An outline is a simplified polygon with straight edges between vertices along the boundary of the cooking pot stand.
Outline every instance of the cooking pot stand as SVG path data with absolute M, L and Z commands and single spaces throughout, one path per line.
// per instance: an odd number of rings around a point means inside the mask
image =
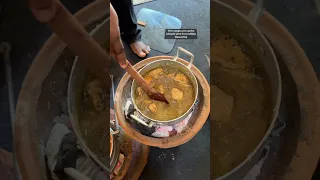
M 137 20 L 146 23 L 145 27 L 141 26 L 140 28 L 142 32 L 142 41 L 153 49 L 164 53 L 170 53 L 173 48 L 176 40 L 174 39 L 164 39 L 165 35 L 165 29 L 180 29 L 182 25 L 181 21 L 177 18 L 160 12 L 145 8 L 144 8 L 139 11 L 139 12 L 137 16 Z

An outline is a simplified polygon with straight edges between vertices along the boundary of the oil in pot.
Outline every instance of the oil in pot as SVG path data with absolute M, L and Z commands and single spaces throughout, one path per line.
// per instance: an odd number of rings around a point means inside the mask
M 213 152 L 213 174 L 215 178 L 222 176 L 236 167 L 245 160 L 248 155 L 252 152 L 259 143 L 265 134 L 271 121 L 270 114 L 272 114 L 272 109 L 269 101 L 270 97 L 270 83 L 261 65 L 255 56 L 232 36 L 228 33 L 224 33 L 219 29 L 215 29 L 213 34 L 215 35 L 211 44 L 210 57 L 211 65 L 211 76 L 213 83 L 211 81 L 211 90 L 216 92 L 211 96 L 214 99 L 212 104 L 214 121 L 213 140 L 214 145 Z M 214 98 L 215 94 L 219 95 L 219 98 Z

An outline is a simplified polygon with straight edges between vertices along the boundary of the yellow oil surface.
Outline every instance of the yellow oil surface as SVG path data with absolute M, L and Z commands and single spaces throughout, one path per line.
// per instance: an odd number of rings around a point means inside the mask
M 106 90 L 107 88 L 93 73 L 89 72 L 88 73 L 83 83 L 83 88 L 81 92 L 81 98 L 79 106 L 78 118 L 79 122 L 79 128 L 83 138 L 87 146 L 107 168 L 110 166 L 109 156 L 110 146 L 110 139 L 108 139 L 108 135 L 110 132 L 109 126 L 110 122 L 109 112 L 110 112 L 109 106 L 110 107 L 109 95 Z M 110 51 L 109 44 L 104 44 L 103 46 L 108 53 Z
M 79 116 L 79 127 L 83 137 L 88 147 L 98 158 L 105 166 L 109 167 L 109 157 L 110 139 L 108 139 L 108 133 L 110 133 L 109 124 L 109 108 L 107 94 L 104 85 L 98 80 L 90 74 L 87 78 L 84 83 L 83 94 L 82 100 L 80 105 Z
M 244 52 L 244 47 L 240 44 L 231 36 L 218 32 L 211 44 L 211 83 L 211 89 L 213 101 L 213 112 L 211 112 L 214 122 L 212 142 L 213 142 L 213 162 L 212 167 L 215 178 L 220 177 L 239 165 L 245 160 L 248 155 L 252 152 L 262 139 L 265 134 L 270 123 L 272 111 L 270 107 L 270 103 L 269 82 L 263 69 L 257 59 L 250 57 Z
M 194 89 L 189 78 L 185 74 L 178 70 L 170 67 L 160 67 L 152 70 L 144 75 L 143 76 L 148 83 L 157 90 L 165 96 L 169 103 L 168 104 L 150 99 L 147 94 L 143 91 L 141 87 L 137 87 L 135 94 L 135 102 L 139 110 L 145 115 L 153 119 L 160 120 L 164 121 L 174 119 L 179 117 L 189 110 L 193 103 L 195 98 Z

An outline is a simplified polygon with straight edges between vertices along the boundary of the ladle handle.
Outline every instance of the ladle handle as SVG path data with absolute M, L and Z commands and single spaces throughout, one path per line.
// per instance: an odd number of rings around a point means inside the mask
M 177 49 L 177 53 L 175 57 L 174 56 L 173 61 L 177 61 L 178 57 L 179 59 L 180 51 L 184 53 L 189 56 L 190 56 L 190 60 L 189 63 L 187 67 L 188 68 L 190 69 L 191 68 L 194 61 L 194 55 L 190 52 L 181 47 L 178 47 Z
M 151 92 L 151 90 L 149 86 L 145 80 L 134 68 L 128 60 L 127 62 L 127 66 L 128 67 L 124 68 L 128 74 L 130 74 L 131 77 L 135 80 L 136 80 L 140 87 L 146 92 Z
M 122 69 L 125 69 L 127 73 L 131 75 L 131 76 L 138 84 L 146 93 L 149 97 L 151 99 L 167 103 L 168 105 L 169 103 L 165 97 L 164 96 L 164 95 L 159 92 L 154 88 L 146 82 L 146 81 L 136 70 L 130 63 L 127 59 L 126 64 L 127 64 L 125 68 Z

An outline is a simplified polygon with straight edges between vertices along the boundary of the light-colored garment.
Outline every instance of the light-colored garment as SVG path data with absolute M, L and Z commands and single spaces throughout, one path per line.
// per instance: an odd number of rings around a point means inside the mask
M 86 177 L 91 180 L 108 180 L 110 179 L 108 173 L 105 173 L 102 169 L 91 157 L 87 157 L 85 154 L 80 151 L 80 155 L 78 159 L 75 159 L 76 163 L 76 167 L 74 168 L 70 167 L 66 167 L 64 171 L 70 178 L 74 179 L 77 177 Z M 60 123 L 56 123 L 52 129 L 49 137 L 45 151 L 45 155 L 47 156 L 48 162 L 48 166 L 50 170 L 52 178 L 55 180 L 59 180 L 59 179 L 54 172 L 57 161 L 59 151 L 64 137 L 68 135 L 70 133 L 72 133 L 65 124 Z

